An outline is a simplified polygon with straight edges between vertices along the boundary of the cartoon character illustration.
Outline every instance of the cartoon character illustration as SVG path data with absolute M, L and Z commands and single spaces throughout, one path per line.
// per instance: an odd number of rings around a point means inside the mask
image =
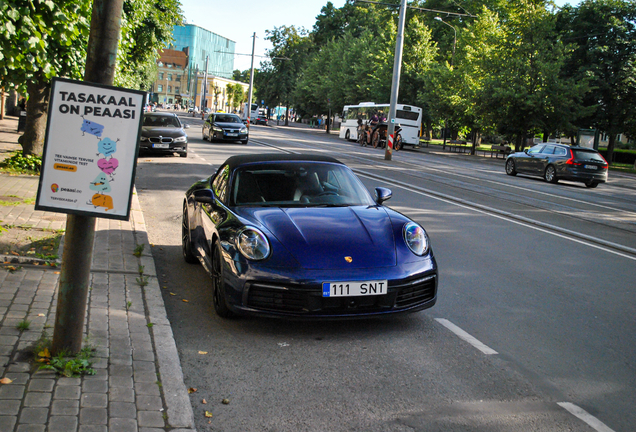
M 118 159 L 117 159 L 113 157 L 109 159 L 107 159 L 103 158 L 98 160 L 97 164 L 100 170 L 101 170 L 106 174 L 110 176 L 111 176 L 111 180 L 112 182 L 112 177 L 119 164 Z
M 95 206 L 95 208 L 100 207 L 104 207 L 106 211 L 114 209 L 113 201 L 111 196 L 97 193 L 93 195 L 91 202 L 86 203 L 91 204 Z
M 103 154 L 106 158 L 116 152 L 116 145 L 119 140 L 115 141 L 109 138 L 105 138 L 100 140 L 98 144 L 98 151 L 97 155 Z
M 84 119 L 82 115 L 83 122 L 80 130 L 83 132 L 82 136 L 85 136 L 85 132 L 96 136 L 97 137 L 101 137 L 104 127 L 104 126 L 94 122 Z
M 89 188 L 100 193 L 111 192 L 111 187 L 105 173 L 102 173 L 97 176 L 93 182 L 91 182 Z

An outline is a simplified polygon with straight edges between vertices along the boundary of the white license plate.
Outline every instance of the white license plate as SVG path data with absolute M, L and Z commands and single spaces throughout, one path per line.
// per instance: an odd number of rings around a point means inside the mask
M 153 148 L 169 148 L 169 144 L 153 144 Z
M 238 133 L 227 133 L 226 136 L 235 137 L 239 136 L 238 135 Z
M 584 167 L 585 169 L 596 170 L 598 169 L 598 167 L 594 165 L 584 165 Z
M 323 290 L 322 297 L 342 297 L 357 296 L 382 295 L 386 294 L 388 290 L 388 284 L 386 280 L 374 281 L 360 281 L 338 282 L 324 282 L 322 286 Z

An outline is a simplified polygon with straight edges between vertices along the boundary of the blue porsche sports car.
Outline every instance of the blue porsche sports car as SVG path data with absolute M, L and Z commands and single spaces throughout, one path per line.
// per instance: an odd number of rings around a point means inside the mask
M 214 306 L 218 315 L 225 318 L 235 313 L 281 317 L 341 318 L 418 311 L 433 306 L 437 298 L 437 266 L 425 230 L 407 217 L 381 204 L 392 196 L 390 189 L 377 187 L 375 201 L 361 182 L 347 166 L 331 157 L 311 155 L 261 154 L 230 157 L 211 177 L 196 182 L 186 193 L 183 206 L 182 245 L 184 259 L 189 263 L 200 262 L 211 275 Z

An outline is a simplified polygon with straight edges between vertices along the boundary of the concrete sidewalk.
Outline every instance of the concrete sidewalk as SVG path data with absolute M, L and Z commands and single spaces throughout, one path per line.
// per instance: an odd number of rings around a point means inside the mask
M 37 260 L 10 264 L 17 269 L 12 272 L 7 264 L 0 268 L 0 376 L 5 383 L 0 384 L 0 431 L 118 432 L 137 431 L 194 431 L 194 418 L 170 324 L 167 317 L 157 278 L 142 212 L 135 192 L 129 221 L 97 219 L 91 274 L 91 280 L 84 333 L 89 344 L 95 348 L 92 367 L 97 373 L 75 378 L 62 377 L 51 371 L 38 369 L 39 364 L 34 362 L 32 348 L 44 331 L 52 338 L 60 269 L 38 265 Z M 32 205 L 0 206 L 0 224 L 60 229 L 65 226 L 66 214 L 35 211 Z M 38 177 L 0 175 L 0 196 L 36 197 Z M 17 144 L 17 118 L 6 118 L 0 121 L 0 150 L 3 156 Z M 17 325 L 25 320 L 30 321 L 29 330 L 19 330 Z M 137 245 L 145 247 L 140 257 L 133 255 Z M 0 262 L 9 262 L 13 256 L 0 256 Z

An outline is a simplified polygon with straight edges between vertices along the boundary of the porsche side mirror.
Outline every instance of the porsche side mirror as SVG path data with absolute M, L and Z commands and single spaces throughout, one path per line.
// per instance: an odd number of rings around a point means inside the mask
M 392 196 L 392 192 L 390 189 L 381 187 L 376 187 L 375 190 L 375 200 L 378 205 L 380 205 L 385 201 L 389 200 Z
M 213 205 L 217 202 L 216 201 L 213 191 L 209 189 L 202 189 L 194 191 L 193 196 L 194 200 L 201 203 Z

